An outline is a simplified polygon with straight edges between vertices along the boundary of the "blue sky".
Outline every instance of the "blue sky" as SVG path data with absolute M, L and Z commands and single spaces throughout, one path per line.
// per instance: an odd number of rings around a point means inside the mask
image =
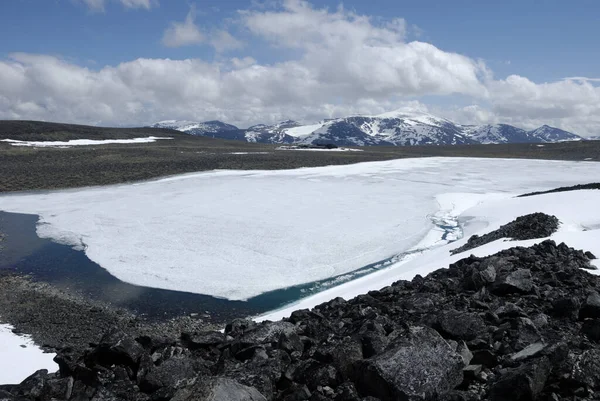
M 598 83 L 600 60 L 600 3 L 593 1 L 493 1 L 441 0 L 402 1 L 384 0 L 342 2 L 316 0 L 250 1 L 134 0 L 14 0 L 0 2 L 0 59 L 11 72 L 4 75 L 23 74 L 23 87 L 14 88 L 19 79 L 3 82 L 0 76 L 0 96 L 4 85 L 9 96 L 0 97 L 0 117 L 63 119 L 80 122 L 123 125 L 142 123 L 154 118 L 226 118 L 238 124 L 275 120 L 281 117 L 307 120 L 347 113 L 369 113 L 392 107 L 411 107 L 441 114 L 465 122 L 508 122 L 527 127 L 546 122 L 590 135 L 595 133 L 600 123 Z M 199 98 L 180 96 L 176 110 L 159 103 L 165 88 L 150 88 L 138 76 L 158 79 L 157 67 L 172 80 L 172 74 L 187 74 L 200 90 L 207 75 L 213 78 L 204 84 L 215 93 Z M 56 111 L 70 105 L 52 91 L 61 89 L 59 83 L 51 88 L 40 79 L 46 75 L 70 82 L 80 79 L 95 86 L 77 94 L 103 111 L 80 110 Z M 113 90 L 117 83 L 138 94 L 110 112 L 111 99 L 93 95 Z M 190 69 L 175 68 L 164 60 L 195 60 L 202 64 Z M 315 87 L 301 86 L 294 95 L 284 87 L 287 81 L 300 86 L 304 79 Z M 141 58 L 155 61 L 151 67 L 142 66 L 134 73 L 132 64 Z M 356 59 L 342 57 L 327 59 L 327 55 L 338 51 L 356 55 Z M 330 74 L 320 62 L 335 70 L 343 63 L 347 74 Z M 374 57 L 372 78 L 368 65 L 353 66 Z M 107 77 L 102 72 L 113 74 L 116 81 L 98 83 Z M 293 41 L 295 35 L 306 35 L 306 44 Z M 123 74 L 135 75 L 137 81 L 125 82 Z M 586 77 L 592 80 L 565 81 L 566 77 Z M 257 88 L 240 88 L 240 79 Z M 363 90 L 348 89 L 358 81 Z M 315 88 L 332 86 L 323 93 Z M 526 104 L 511 108 L 510 102 Z M 296 30 L 284 28 L 284 24 L 293 25 Z M 389 75 L 390 84 L 381 81 Z M 392 51 L 379 52 L 380 46 Z M 249 102 L 251 110 L 241 108 Z M 421 49 L 415 42 L 428 45 Z M 220 96 L 231 97 L 225 103 Z

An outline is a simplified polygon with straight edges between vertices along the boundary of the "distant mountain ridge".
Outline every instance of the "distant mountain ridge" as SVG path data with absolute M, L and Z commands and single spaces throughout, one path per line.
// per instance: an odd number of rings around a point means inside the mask
M 529 131 L 506 124 L 477 125 L 460 125 L 449 120 L 424 113 L 408 113 L 400 111 L 396 111 L 373 116 L 352 116 L 322 121 L 316 124 L 304 125 L 290 119 L 274 125 L 260 124 L 244 129 L 218 121 L 198 122 L 170 120 L 160 122 L 150 126 L 156 128 L 168 128 L 195 135 L 260 143 L 291 144 L 331 144 L 339 146 L 370 146 L 385 145 L 392 146 L 437 145 L 491 144 L 512 143 L 547 143 L 584 140 L 583 138 L 573 133 L 545 125 L 534 130 Z

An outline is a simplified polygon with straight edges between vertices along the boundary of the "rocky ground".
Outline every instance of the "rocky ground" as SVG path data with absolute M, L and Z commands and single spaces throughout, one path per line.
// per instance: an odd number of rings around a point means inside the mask
M 60 348 L 56 360 L 61 370 L 56 374 L 39 371 L 19 385 L 0 387 L 0 399 L 12 400 L 306 400 L 367 401 L 412 400 L 600 400 L 600 277 L 590 274 L 592 254 L 549 241 L 528 248 L 516 247 L 485 258 L 471 256 L 425 277 L 417 276 L 411 281 L 401 281 L 351 300 L 335 299 L 310 310 L 299 310 L 283 321 L 257 324 L 249 320 L 236 320 L 227 325 L 224 333 L 205 329 L 186 330 L 176 336 L 171 332 L 154 331 L 144 334 L 126 324 L 107 330 L 103 336 L 85 349 L 69 347 Z
M 126 331 L 134 336 L 143 335 L 153 335 L 178 336 L 182 331 L 210 327 L 201 318 L 183 317 L 156 322 L 149 322 L 127 310 L 108 304 L 91 300 L 82 295 L 60 289 L 48 284 L 34 281 L 22 276 L 0 271 L 0 323 L 10 323 L 17 332 L 30 334 L 35 342 L 48 351 L 53 351 L 68 346 L 74 349 L 83 350 L 91 343 L 97 343 L 105 332 L 112 328 Z
M 572 186 L 565 187 L 561 187 L 546 191 L 536 192 L 529 193 L 518 196 L 520 197 L 525 197 L 538 195 L 545 194 L 563 192 L 581 190 L 600 189 L 600 183 L 590 183 L 588 184 L 583 184 Z
M 600 161 L 600 141 L 565 142 L 546 144 L 541 148 L 536 144 L 459 145 L 435 146 L 379 146 L 363 147 L 358 152 L 322 152 L 279 150 L 279 144 L 257 144 L 192 136 L 173 130 L 146 128 L 127 128 L 121 129 L 26 121 L 0 121 L 0 139 L 36 140 L 106 139 L 157 136 L 174 138 L 145 144 L 103 145 L 63 148 L 45 148 L 15 147 L 5 142 L 0 142 L 0 192 L 70 188 L 95 185 L 104 185 L 144 180 L 176 174 L 217 169 L 269 170 L 351 164 L 360 162 L 389 160 L 403 158 L 443 156 L 448 157 L 528 158 L 533 159 L 592 161 Z
M 524 240 L 549 237 L 556 232 L 559 226 L 559 220 L 554 216 L 550 216 L 543 213 L 535 213 L 519 217 L 514 221 L 502 226 L 498 229 L 481 236 L 475 235 L 471 236 L 466 244 L 452 251 L 451 254 L 461 253 L 497 240 L 503 238 L 509 238 L 515 240 Z

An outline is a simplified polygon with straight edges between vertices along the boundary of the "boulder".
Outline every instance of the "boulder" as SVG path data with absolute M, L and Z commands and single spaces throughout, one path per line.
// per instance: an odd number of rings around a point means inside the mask
M 141 356 L 145 351 L 143 347 L 130 335 L 120 330 L 113 330 L 102 337 L 99 346 L 94 349 L 86 358 L 88 363 L 94 364 L 98 364 L 102 366 L 123 365 L 131 367 L 136 367 Z
M 585 351 L 580 355 L 575 358 L 571 374 L 572 379 L 593 389 L 600 389 L 600 349 L 591 349 Z
M 186 385 L 190 381 L 195 378 L 197 374 L 194 368 L 194 362 L 191 358 L 183 357 L 175 357 L 166 360 L 158 366 L 151 367 L 144 377 L 140 381 L 140 388 L 144 391 L 149 393 L 157 390 L 163 387 L 167 387 L 176 389 Z
M 524 366 L 510 370 L 500 376 L 500 377 L 493 385 L 490 392 L 490 400 L 495 401 L 525 401 L 536 400 L 542 391 L 551 372 L 552 366 L 548 358 L 544 357 L 535 360 Z
M 531 272 L 529 269 L 518 269 L 510 273 L 497 277 L 497 278 L 492 287 L 493 292 L 498 295 L 503 295 L 515 293 L 529 293 L 533 288 L 533 284 Z
M 438 316 L 438 320 L 436 328 L 444 335 L 457 340 L 465 340 L 467 341 L 475 339 L 478 335 L 485 334 L 486 330 L 486 326 L 484 321 L 477 313 L 461 312 L 454 310 L 442 311 Z
M 215 331 L 202 331 L 204 332 L 190 333 L 183 333 L 181 337 L 184 344 L 189 348 L 193 350 L 198 349 L 204 348 L 208 348 L 220 345 L 225 341 L 225 336 L 223 333 Z
M 589 340 L 596 342 L 600 342 L 600 319 L 586 319 L 583 323 L 582 327 L 581 332 L 588 337 Z
M 577 319 L 581 305 L 578 298 L 570 296 L 556 298 L 552 303 L 552 315 L 559 317 L 565 317 Z
M 463 360 L 436 331 L 428 327 L 411 327 L 404 335 L 397 337 L 385 352 L 369 359 L 357 363 L 354 375 L 354 380 L 362 394 L 374 396 L 386 401 L 409 399 L 413 400 L 424 399 L 432 399 L 451 390 L 462 382 L 464 364 Z
M 590 292 L 582 306 L 580 313 L 580 319 L 589 318 L 600 318 L 600 294 L 595 291 Z
M 181 389 L 175 393 L 171 401 L 267 401 L 265 397 L 254 388 L 242 385 L 233 380 L 225 378 L 204 378 L 198 380 L 194 385 Z

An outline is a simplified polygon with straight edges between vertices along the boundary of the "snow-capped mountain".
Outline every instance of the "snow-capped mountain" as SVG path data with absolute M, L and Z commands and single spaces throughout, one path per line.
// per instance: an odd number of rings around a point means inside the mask
M 164 121 L 153 125 L 153 127 L 170 128 L 194 134 L 226 139 L 235 139 L 258 143 L 305 144 L 333 144 L 339 146 L 363 146 L 386 145 L 404 146 L 419 145 L 448 145 L 514 143 L 540 143 L 581 140 L 582 138 L 572 133 L 545 125 L 537 129 L 529 131 L 506 124 L 485 125 L 479 126 L 457 124 L 449 120 L 424 113 L 408 113 L 401 111 L 395 111 L 374 116 L 355 116 L 326 120 L 314 124 L 306 125 L 290 120 L 273 125 L 259 124 L 243 130 L 231 125 L 216 121 L 201 123 L 185 121 Z
M 584 139 L 576 135 L 567 131 L 545 125 L 543 126 L 535 130 L 531 131 L 531 134 L 536 137 L 543 139 L 547 142 L 577 141 Z
M 150 125 L 154 128 L 166 128 L 180 131 L 197 136 L 204 136 L 236 140 L 245 140 L 244 131 L 235 126 L 218 121 L 197 122 L 181 120 L 166 120 Z
M 248 128 L 245 133 L 245 137 L 248 142 L 267 143 L 283 143 L 287 144 L 296 142 L 295 141 L 294 137 L 287 134 L 286 131 L 299 126 L 302 124 L 292 120 L 287 120 L 274 125 L 259 124 Z
M 464 126 L 464 132 L 472 139 L 478 143 L 485 144 L 514 143 L 531 143 L 548 142 L 538 137 L 535 136 L 530 132 L 524 130 L 507 124 L 496 124 L 494 125 L 472 126 Z
M 465 134 L 461 128 L 448 120 L 423 113 L 409 114 L 398 112 L 391 112 L 372 117 L 356 116 L 327 121 L 307 135 L 302 135 L 307 131 L 300 127 L 287 132 L 291 135 L 298 134 L 298 141 L 304 143 L 332 143 L 345 146 L 360 145 L 395 145 L 399 146 L 418 145 L 465 144 L 475 143 Z

